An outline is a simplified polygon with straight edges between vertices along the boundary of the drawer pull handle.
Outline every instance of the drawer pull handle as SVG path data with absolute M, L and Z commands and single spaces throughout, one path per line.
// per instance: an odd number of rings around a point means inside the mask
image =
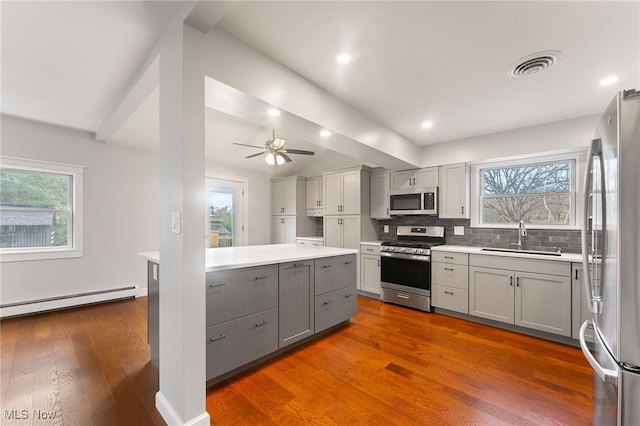
M 329 264 L 327 265 L 323 265 L 322 268 L 325 269 L 332 267 L 334 265 Z
M 442 256 L 446 259 L 450 259 L 452 260 L 455 258 L 452 256 Z
M 328 300 L 330 301 L 326 301 L 321 304 L 323 305 L 328 305 L 333 302 L 331 301 L 333 300 Z
M 295 263 L 294 262 L 293 267 L 296 268 L 305 266 L 305 263 L 301 262 L 302 263 Z
M 345 264 L 343 265 L 348 265 L 354 263 L 351 261 L 347 261 L 343 263 Z
M 267 275 L 263 275 L 265 276 L 257 276 L 256 275 L 255 280 L 261 280 L 266 279 L 270 276 Z
M 347 294 L 343 297 L 345 298 L 349 298 L 354 294 L 348 293 L 350 294 Z
M 403 299 L 409 299 L 410 297 L 409 295 L 400 293 L 397 293 L 397 297 Z
M 444 268 L 445 271 L 449 271 L 453 272 L 454 270 L 454 268 Z
M 213 337 L 209 339 L 209 343 L 226 338 L 226 335 L 223 334 L 216 337 Z
M 210 284 L 210 288 L 213 288 L 225 286 L 228 283 L 220 283 L 216 284 Z
M 367 248 L 366 251 L 373 252 L 374 250 L 370 248 Z
M 444 291 L 444 293 L 450 295 L 454 295 L 454 292 L 450 291 Z
M 255 323 L 255 327 L 260 327 L 265 325 L 269 323 L 268 321 L 263 321 L 260 323 Z

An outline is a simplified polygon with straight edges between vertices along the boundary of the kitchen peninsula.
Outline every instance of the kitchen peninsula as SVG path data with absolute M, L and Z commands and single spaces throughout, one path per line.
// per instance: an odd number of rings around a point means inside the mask
M 212 383 L 222 380 L 270 357 L 290 349 L 294 343 L 301 343 L 326 330 L 348 321 L 356 312 L 357 250 L 330 247 L 289 244 L 264 245 L 206 249 L 206 359 L 207 367 L 206 380 Z M 148 260 L 148 336 L 152 360 L 157 366 L 159 355 L 159 269 L 160 261 L 159 252 L 139 253 Z

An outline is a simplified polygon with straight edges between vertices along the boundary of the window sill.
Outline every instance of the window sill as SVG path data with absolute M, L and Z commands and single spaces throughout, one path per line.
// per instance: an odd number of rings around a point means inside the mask
M 66 249 L 35 250 L 17 250 L 0 252 L 0 263 L 24 261 L 47 260 L 83 257 L 83 250 L 64 248 Z

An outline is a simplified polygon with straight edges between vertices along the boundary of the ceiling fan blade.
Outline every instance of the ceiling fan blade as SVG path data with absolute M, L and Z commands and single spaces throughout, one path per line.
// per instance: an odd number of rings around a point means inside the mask
M 264 149 L 264 147 L 251 145 L 239 143 L 234 143 L 232 144 L 237 145 L 251 147 L 260 149 Z
M 281 151 L 277 154 L 279 155 L 286 160 L 284 161 L 286 162 L 292 162 L 292 159 Z
M 281 152 L 285 152 L 291 154 L 313 155 L 314 155 L 314 152 L 305 150 L 289 149 L 286 149 L 281 151 Z
M 258 153 L 244 157 L 247 158 L 251 158 L 263 155 L 264 153 L 265 152 L 262 152 Z

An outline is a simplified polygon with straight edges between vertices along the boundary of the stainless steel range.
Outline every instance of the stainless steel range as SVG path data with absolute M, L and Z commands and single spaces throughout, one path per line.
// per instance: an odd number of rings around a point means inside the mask
M 382 298 L 384 302 L 397 304 L 429 312 L 431 311 L 431 302 L 430 298 L 431 288 L 431 247 L 444 244 L 444 227 L 438 226 L 397 226 L 397 241 L 389 242 L 383 242 L 381 246 L 381 276 Z

